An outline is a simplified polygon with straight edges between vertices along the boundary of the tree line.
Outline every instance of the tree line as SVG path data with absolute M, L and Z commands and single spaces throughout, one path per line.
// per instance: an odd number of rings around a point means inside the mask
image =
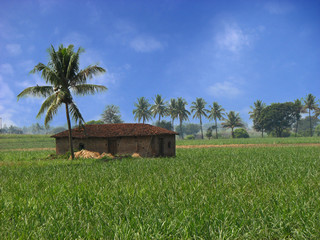
M 168 102 L 158 93 L 153 100 L 153 104 L 150 104 L 148 100 L 144 97 L 138 98 L 136 103 L 134 103 L 135 108 L 133 111 L 134 119 L 143 123 L 157 117 L 159 123 L 163 117 L 170 117 L 173 131 L 174 122 L 177 118 L 179 121 L 179 129 L 180 137 L 183 138 L 183 121 L 187 121 L 191 115 L 193 119 L 199 119 L 200 130 L 202 140 L 204 137 L 202 124 L 204 117 L 210 121 L 214 121 L 214 125 L 209 130 L 215 129 L 215 134 L 218 139 L 218 121 L 222 121 L 222 127 L 231 129 L 232 138 L 234 138 L 234 129 L 240 127 L 245 127 L 238 113 L 234 111 L 226 112 L 224 108 L 216 102 L 206 108 L 207 102 L 202 98 L 197 98 L 190 106 L 190 111 L 185 107 L 189 104 L 181 97 L 173 98 Z M 264 132 L 278 137 L 282 137 L 284 132 L 291 130 L 294 125 L 295 131 L 295 135 L 297 136 L 299 125 L 303 113 L 308 113 L 308 119 L 310 123 L 309 136 L 313 136 L 313 132 L 312 119 L 316 119 L 320 114 L 320 109 L 315 96 L 309 93 L 305 99 L 297 99 L 293 102 L 277 103 L 273 103 L 268 106 L 260 100 L 255 101 L 253 106 L 251 106 L 252 111 L 249 112 L 250 117 L 253 121 L 253 128 L 263 136 Z

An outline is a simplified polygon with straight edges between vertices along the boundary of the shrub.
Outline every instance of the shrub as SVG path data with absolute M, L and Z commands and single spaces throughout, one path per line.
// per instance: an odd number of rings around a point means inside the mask
M 238 130 L 237 128 L 234 132 L 235 139 L 236 138 L 249 138 L 249 134 L 248 133 L 246 130 L 247 129 L 240 128 Z
M 195 136 L 193 135 L 187 135 L 186 138 L 186 140 L 191 140 L 195 139 Z

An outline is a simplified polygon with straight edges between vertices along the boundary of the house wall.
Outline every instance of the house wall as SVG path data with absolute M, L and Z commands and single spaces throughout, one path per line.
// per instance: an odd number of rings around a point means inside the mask
M 73 142 L 74 149 L 75 151 L 79 150 L 80 144 L 84 145 L 84 149 L 101 153 L 109 151 L 108 146 L 111 141 L 116 141 L 116 154 L 128 154 L 139 153 L 142 157 L 161 156 L 160 145 L 161 141 L 163 146 L 163 151 L 162 156 L 175 156 L 175 135 L 165 135 L 163 136 L 156 136 L 134 137 L 103 138 L 94 138 L 74 139 Z M 63 154 L 69 151 L 69 145 L 68 138 L 56 138 L 56 154 Z M 114 147 L 114 145 L 111 146 Z

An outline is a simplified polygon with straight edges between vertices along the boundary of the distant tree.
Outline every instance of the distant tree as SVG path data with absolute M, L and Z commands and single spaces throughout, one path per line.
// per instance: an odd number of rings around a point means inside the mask
M 33 124 L 32 127 L 32 133 L 35 134 L 40 134 L 41 132 L 42 130 L 43 132 L 44 128 L 42 125 L 41 127 L 39 123 L 35 123 L 37 124 Z
M 203 140 L 204 136 L 203 138 L 202 120 L 202 116 L 203 116 L 207 117 L 207 113 L 206 115 L 207 110 L 205 108 L 206 103 L 204 99 L 202 98 L 196 98 L 196 101 L 194 102 L 192 102 L 191 109 L 191 113 L 194 113 L 193 118 L 199 118 L 200 122 L 201 137 Z
M 153 115 L 154 119 L 155 118 L 157 114 L 159 117 L 158 121 L 160 122 L 162 117 L 166 116 L 167 112 L 167 109 L 165 101 L 162 97 L 161 95 L 157 94 L 154 100 L 154 104 L 151 107 L 151 111 Z
M 183 98 L 179 97 L 177 100 L 177 108 L 176 106 L 177 112 L 177 117 L 179 118 L 180 122 L 180 127 L 181 137 L 183 140 L 183 135 L 182 124 L 184 120 L 188 120 L 188 115 L 189 117 L 190 113 L 186 108 L 187 103 Z
M 183 133 L 185 133 L 187 135 L 192 135 L 196 136 L 197 134 L 201 129 L 200 125 L 199 124 L 189 123 L 188 124 L 184 124 L 182 128 L 183 129 Z
M 297 122 L 299 123 L 295 122 L 292 127 L 296 129 L 296 125 L 298 124 L 299 126 L 298 131 L 298 135 L 303 136 L 305 137 L 310 136 L 310 120 L 309 116 L 304 117 L 306 118 L 302 118 Z M 317 125 L 319 124 L 320 120 L 316 118 L 312 117 L 311 116 L 312 129 L 314 130 Z
M 212 138 L 212 127 L 210 127 L 207 129 L 206 136 L 209 140 Z
M 299 122 L 301 118 L 301 113 L 305 113 L 306 112 L 304 107 L 300 99 L 296 99 L 294 103 L 294 110 L 293 112 L 296 124 L 295 125 L 295 137 L 297 137 Z
M 316 126 L 315 131 L 316 136 L 320 136 L 320 124 Z
M 104 111 L 101 115 L 101 119 L 104 123 L 108 124 L 117 123 L 123 123 L 122 119 L 121 121 L 121 116 L 119 107 L 115 105 L 111 104 L 106 106 Z
M 174 120 L 178 117 L 177 112 L 177 103 L 176 99 L 170 99 L 170 100 L 167 111 L 168 116 L 170 116 L 172 121 L 171 123 L 172 127 L 172 130 L 175 130 L 173 129 L 174 127 Z
M 310 123 L 309 121 L 310 127 L 310 136 L 314 135 L 312 133 L 312 128 L 311 115 L 311 111 L 316 110 L 317 110 L 318 106 L 318 104 L 317 104 L 315 99 L 317 98 L 311 94 L 308 94 L 306 98 L 305 97 L 304 102 L 305 106 L 304 104 L 305 109 L 308 109 L 309 117 Z
M 245 126 L 244 125 L 241 120 L 239 113 L 235 113 L 234 111 L 230 111 L 227 115 L 227 117 L 223 123 L 222 124 L 223 127 L 226 128 L 231 128 L 232 136 L 233 139 L 234 137 L 234 128 L 241 127 Z
M 86 125 L 100 125 L 105 123 L 101 120 L 92 120 L 87 122 L 86 121 Z
M 136 103 L 134 104 L 136 108 L 136 109 L 133 110 L 134 118 L 135 120 L 138 119 L 139 124 L 142 118 L 143 122 L 144 123 L 152 118 L 152 114 L 150 108 L 151 105 L 150 105 L 148 101 L 145 97 L 140 97 L 142 98 L 138 98 L 138 103 Z
M 168 130 L 172 130 L 173 129 L 173 125 L 172 127 L 171 122 L 163 120 L 161 121 L 157 121 L 154 125 L 159 127 L 164 128 Z
M 51 130 L 51 134 L 56 134 L 66 130 L 68 130 L 64 127 L 56 127 Z
M 235 129 L 234 134 L 235 138 L 249 138 L 249 135 L 247 131 L 245 130 L 247 129 L 241 128 L 237 129 Z
M 30 95 L 42 97 L 46 98 L 39 111 L 37 117 L 40 117 L 46 110 L 46 116 L 44 122 L 46 126 L 57 112 L 59 107 L 64 104 L 66 113 L 69 133 L 69 145 L 72 159 L 74 159 L 74 152 L 73 148 L 71 126 L 70 113 L 75 122 L 79 122 L 80 125 L 84 123 L 84 120 L 80 112 L 73 99 L 72 92 L 76 95 L 83 96 L 89 94 L 93 94 L 99 91 L 103 91 L 107 90 L 106 86 L 87 84 L 87 80 L 100 73 L 104 73 L 106 70 L 96 65 L 91 65 L 82 70 L 79 69 L 79 57 L 82 52 L 84 52 L 84 49 L 80 47 L 75 53 L 74 46 L 70 45 L 66 48 L 62 45 L 60 45 L 57 52 L 52 45 L 48 50 L 50 57 L 49 63 L 47 65 L 40 63 L 34 67 L 31 73 L 41 72 L 41 77 L 50 85 L 46 86 L 36 86 L 27 88 L 20 93 L 17 97 L 19 99 L 22 97 Z
M 215 124 L 216 138 L 218 138 L 218 134 L 217 130 L 218 128 L 217 123 L 217 119 L 219 120 L 223 120 L 224 118 L 225 112 L 224 114 L 225 109 L 220 105 L 216 102 L 213 102 L 213 103 L 212 107 L 210 104 L 209 109 L 207 112 L 209 114 L 208 117 L 211 120 L 215 119 Z
M 274 131 L 277 137 L 282 137 L 283 130 L 290 129 L 293 124 L 295 120 L 294 112 L 295 108 L 295 107 L 294 103 L 290 102 L 285 102 L 287 103 L 273 103 L 262 110 L 262 114 L 261 118 L 265 129 L 268 134 Z
M 264 128 L 263 121 L 261 121 L 261 116 L 262 110 L 267 106 L 260 100 L 256 100 L 258 101 L 254 102 L 254 107 L 250 106 L 250 108 L 253 110 L 249 112 L 250 116 L 250 120 L 251 118 L 253 121 L 253 127 L 257 132 L 261 131 L 262 135 L 262 139 L 263 138 Z

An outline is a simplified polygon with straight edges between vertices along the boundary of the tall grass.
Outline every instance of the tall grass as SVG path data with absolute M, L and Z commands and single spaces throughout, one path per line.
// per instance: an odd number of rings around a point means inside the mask
M 38 239 L 198 239 L 320 239 L 320 149 L 316 147 L 298 147 L 278 148 L 274 147 L 271 152 L 269 148 L 201 149 L 178 149 L 176 158 L 127 159 L 104 162 L 100 160 L 83 160 L 76 162 L 68 162 L 60 160 L 51 160 L 51 164 L 42 165 L 35 159 L 27 158 L 28 165 L 3 165 L 0 169 L 0 233 L 3 239 L 31 238 Z

